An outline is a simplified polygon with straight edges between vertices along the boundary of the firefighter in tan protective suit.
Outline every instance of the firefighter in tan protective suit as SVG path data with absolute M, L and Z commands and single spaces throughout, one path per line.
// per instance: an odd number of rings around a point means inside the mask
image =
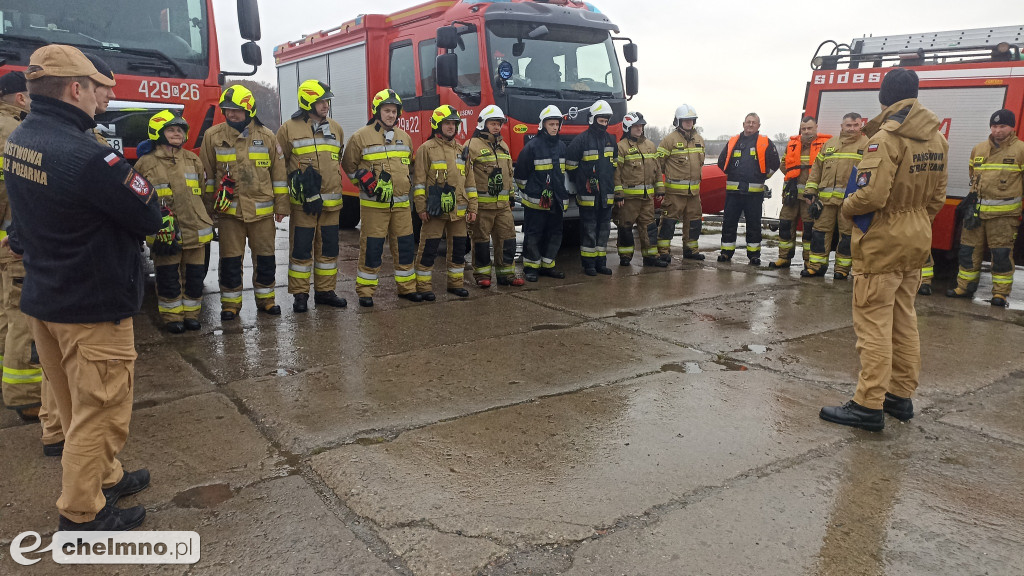
M 842 216 L 840 212 L 848 182 L 854 169 L 861 160 L 868 139 L 861 131 L 862 119 L 859 114 L 851 112 L 844 115 L 840 135 L 827 141 L 815 159 L 807 182 L 808 196 L 812 197 L 811 212 L 814 224 L 811 239 L 811 253 L 807 269 L 800 273 L 805 277 L 821 277 L 826 273 L 834 232 L 838 226 L 840 239 L 836 249 L 835 280 L 847 280 L 852 264 L 850 250 L 852 223 L 850 219 Z
M 2 377 L 2 393 L 4 405 L 13 410 L 24 420 L 33 421 L 40 417 L 42 371 L 34 354 L 31 330 L 25 317 L 20 308 L 21 293 L 25 272 L 21 258 L 2 248 L 0 252 L 0 273 L 2 277 L 2 301 L 0 307 L 0 362 L 3 366 Z M 3 146 L 12 132 L 22 122 L 29 110 L 30 104 L 24 72 L 16 71 L 0 76 L 0 170 L 2 170 Z M 5 238 L 12 219 L 12 212 L 8 200 L 6 186 L 0 171 L 0 211 L 3 219 L 0 238 Z
M 916 72 L 898 67 L 884 76 L 878 96 L 884 112 L 867 124 L 864 131 L 870 137 L 857 173 L 857 190 L 843 201 L 842 214 L 853 219 L 852 253 L 853 259 L 853 320 L 861 366 L 855 398 L 841 406 L 823 407 L 820 418 L 843 425 L 876 431 L 884 429 L 884 412 L 904 422 L 914 417 L 911 397 L 917 388 L 921 365 L 920 342 L 914 303 L 921 280 L 921 271 L 931 247 L 931 221 L 945 203 L 949 144 L 939 131 L 940 120 L 917 101 L 918 83 Z
M 507 120 L 499 107 L 490 104 L 480 114 L 475 135 L 464 145 L 463 156 L 467 165 L 466 192 L 478 194 L 479 212 L 471 227 L 473 250 L 474 277 L 478 287 L 487 288 L 491 286 L 492 264 L 496 271 L 497 282 L 501 285 L 522 286 L 526 281 L 515 276 L 516 233 L 511 207 L 514 200 L 513 162 L 507 144 L 502 141 L 501 130 Z M 491 241 L 495 258 L 491 258 Z
M 671 262 L 671 242 L 677 222 L 682 222 L 683 254 L 684 259 L 704 260 L 705 256 L 698 251 L 698 242 L 702 226 L 702 210 L 699 192 L 705 155 L 704 140 L 696 128 L 697 113 L 691 105 L 683 104 L 676 111 L 673 123 L 675 129 L 662 140 L 658 147 L 662 170 L 665 176 L 665 196 L 662 206 L 663 214 L 657 244 L 659 256 L 663 261 Z
M 617 145 L 619 162 L 615 175 L 615 195 L 617 206 L 616 224 L 618 228 L 617 247 L 621 266 L 629 266 L 635 250 L 633 227 L 635 223 L 639 234 L 643 265 L 648 266 L 667 267 L 668 263 L 659 258 L 656 242 L 657 231 L 654 225 L 655 197 L 661 202 L 664 195 L 664 184 L 656 145 L 644 136 L 645 121 L 641 113 L 626 113 L 623 119 L 624 136 Z
M 348 302 L 335 293 L 339 247 L 339 218 L 342 205 L 342 183 L 340 164 L 344 135 L 341 126 L 328 115 L 333 94 L 328 85 L 317 80 L 307 80 L 298 87 L 298 110 L 278 131 L 277 140 L 287 162 L 291 206 L 290 231 L 290 254 L 288 276 L 288 292 L 293 295 L 293 312 L 307 312 L 310 280 L 312 276 L 314 288 L 314 303 L 344 309 Z
M 1003 109 L 993 113 L 990 119 L 990 137 L 972 149 L 970 164 L 972 190 L 977 200 L 972 203 L 965 200 L 965 210 L 970 212 L 964 219 L 959 252 L 959 269 L 956 288 L 946 291 L 949 297 L 971 298 L 977 289 L 983 255 L 986 247 L 991 251 L 992 293 L 991 306 L 1007 307 L 1014 275 L 1013 248 L 1021 218 L 1024 189 L 1024 144 L 1015 135 L 1015 114 L 1009 110 Z
M 232 85 L 223 92 L 219 104 L 227 121 L 214 126 L 206 132 L 201 148 L 201 156 L 207 176 L 207 192 L 214 195 L 214 209 L 219 212 L 220 278 L 222 322 L 236 318 L 242 304 L 243 285 L 242 280 L 244 250 L 247 239 L 254 259 L 254 292 L 257 310 L 272 315 L 280 315 L 280 307 L 275 302 L 275 282 L 276 266 L 275 251 L 276 221 L 280 222 L 290 213 L 285 163 L 273 132 L 259 123 L 254 95 L 242 85 Z
M 376 94 L 371 101 L 371 118 L 369 123 L 352 135 L 343 155 L 342 166 L 347 175 L 360 191 L 360 251 L 356 281 L 360 307 L 372 307 L 385 243 L 389 241 L 391 250 L 398 296 L 414 302 L 423 301 L 416 291 L 416 273 L 413 267 L 416 248 L 412 225 L 409 196 L 411 189 L 412 140 L 409 134 L 396 125 L 402 111 L 402 100 L 392 89 L 384 89 Z
M 213 239 L 213 222 L 208 210 L 211 203 L 211 194 L 203 194 L 203 166 L 198 156 L 181 146 L 187 141 L 189 125 L 184 119 L 168 110 L 163 110 L 150 118 L 148 130 L 148 140 L 137 147 L 139 158 L 135 168 L 154 186 L 161 206 L 164 228 L 148 240 L 155 267 L 158 307 L 166 330 L 179 335 L 186 330 L 199 330 L 201 326 L 199 320 L 205 275 L 205 248 Z
M 470 294 L 463 285 L 467 235 L 466 222 L 475 222 L 478 208 L 477 192 L 465 190 L 466 167 L 461 148 L 454 139 L 461 124 L 461 118 L 453 106 L 443 105 L 434 110 L 430 122 L 433 136 L 417 149 L 413 182 L 415 210 L 422 222 L 419 247 L 416 256 L 417 290 L 423 300 L 434 301 L 435 296 L 432 290 L 432 271 L 437 251 L 443 235 L 447 236 L 447 291 L 459 297 L 466 297 Z
M 797 225 L 802 224 L 802 254 L 805 270 L 810 259 L 813 218 L 810 212 L 814 191 L 809 180 L 811 169 L 824 144 L 832 137 L 828 134 L 819 134 L 816 118 L 806 115 L 801 121 L 799 135 L 790 137 L 785 156 L 781 161 L 785 176 L 782 198 L 783 205 L 779 215 L 779 259 L 769 263 L 769 269 L 790 268 L 796 252 Z

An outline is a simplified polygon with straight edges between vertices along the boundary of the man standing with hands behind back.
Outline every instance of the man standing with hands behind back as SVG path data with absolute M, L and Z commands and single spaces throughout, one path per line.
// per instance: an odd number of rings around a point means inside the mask
M 115 505 L 119 497 L 145 489 L 149 484 L 149 471 L 125 472 L 116 457 L 127 439 L 133 399 L 135 350 L 132 316 L 140 310 L 145 283 L 141 241 L 161 228 L 162 220 L 154 188 L 111 148 L 98 145 L 91 131 L 97 104 L 97 86 L 113 85 L 76 47 L 49 44 L 33 53 L 25 73 L 33 111 L 8 139 L 4 175 L 16 220 L 10 233 L 11 250 L 23 254 L 26 273 L 21 305 L 32 326 L 40 360 L 66 437 L 62 458 L 62 494 L 57 502 L 60 530 L 129 530 L 142 524 L 146 514 L 143 506 L 121 509 Z
M 945 203 L 949 143 L 939 132 L 939 119 L 918 101 L 918 76 L 911 70 L 896 67 L 884 76 L 878 97 L 884 111 L 865 126 L 864 133 L 870 137 L 857 173 L 857 189 L 843 201 L 842 215 L 853 219 L 852 251 L 853 265 L 853 320 L 861 366 L 855 398 L 842 405 L 821 408 L 820 418 L 835 423 L 877 432 L 884 428 L 884 412 L 904 422 L 914 417 L 911 397 L 917 388 L 921 364 L 920 344 L 914 300 L 921 283 L 921 269 L 929 257 L 932 236 L 931 221 Z

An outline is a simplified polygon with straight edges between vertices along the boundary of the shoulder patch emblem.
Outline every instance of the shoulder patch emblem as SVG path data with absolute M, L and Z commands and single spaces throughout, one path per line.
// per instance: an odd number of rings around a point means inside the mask
M 862 188 L 868 185 L 870 180 L 871 172 L 863 172 L 858 175 L 857 180 L 857 184 L 858 188 Z
M 133 169 L 128 174 L 125 181 L 125 185 L 137 195 L 143 198 L 148 198 L 152 193 L 152 187 L 148 181 L 140 174 Z
M 878 147 L 878 144 L 870 144 L 867 148 L 868 153 L 869 152 L 873 152 L 877 151 Z

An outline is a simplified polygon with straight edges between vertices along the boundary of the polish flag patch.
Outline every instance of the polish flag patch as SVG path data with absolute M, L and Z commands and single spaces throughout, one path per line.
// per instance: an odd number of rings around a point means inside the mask
M 876 144 L 872 144 L 868 146 L 867 151 L 869 152 L 873 152 L 877 151 L 878 147 L 878 145 Z
M 115 153 L 110 153 L 103 159 L 108 165 L 113 166 L 119 162 L 120 162 L 120 157 Z

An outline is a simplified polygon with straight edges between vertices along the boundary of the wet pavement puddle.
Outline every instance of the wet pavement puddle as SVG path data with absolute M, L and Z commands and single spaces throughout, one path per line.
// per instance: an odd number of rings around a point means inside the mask
M 171 500 L 174 504 L 180 507 L 193 508 L 212 508 L 232 498 L 234 494 L 229 485 L 224 483 L 220 483 L 196 487 L 179 493 Z

